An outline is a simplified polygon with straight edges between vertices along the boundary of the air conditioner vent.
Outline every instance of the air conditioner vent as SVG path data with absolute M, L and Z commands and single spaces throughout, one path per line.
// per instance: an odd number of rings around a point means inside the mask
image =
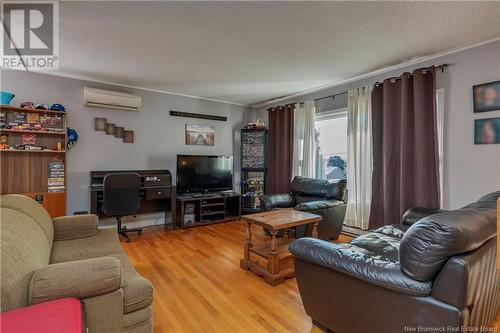
M 99 89 L 86 87 L 84 89 L 84 103 L 88 106 L 108 108 L 119 109 L 133 111 L 138 111 L 142 104 L 142 98 L 136 95 Z

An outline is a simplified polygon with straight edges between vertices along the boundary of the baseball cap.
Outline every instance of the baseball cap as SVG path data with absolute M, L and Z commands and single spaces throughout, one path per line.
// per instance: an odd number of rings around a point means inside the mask
M 65 111 L 65 107 L 61 104 L 57 103 L 50 105 L 50 110 L 60 111 L 64 112 Z

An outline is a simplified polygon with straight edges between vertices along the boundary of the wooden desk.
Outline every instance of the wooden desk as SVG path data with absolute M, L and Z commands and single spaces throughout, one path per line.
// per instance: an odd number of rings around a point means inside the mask
M 91 213 L 98 215 L 100 217 L 104 217 L 102 210 L 103 186 L 103 181 L 106 174 L 112 173 L 133 172 L 138 173 L 141 179 L 140 194 L 140 206 L 138 214 L 157 212 L 165 212 L 164 217 L 165 224 L 169 224 L 167 220 L 167 210 L 171 212 L 172 229 L 175 229 L 176 213 L 176 186 L 172 185 L 171 176 L 169 170 L 128 170 L 124 171 L 91 171 Z M 146 178 L 158 176 L 162 181 L 156 184 L 147 181 Z
M 288 229 L 296 226 L 308 224 L 313 224 L 312 237 L 317 238 L 318 234 L 317 227 L 322 218 L 321 216 L 291 209 L 279 209 L 270 211 L 242 216 L 241 220 L 246 223 L 246 238 L 244 248 L 244 258 L 240 260 L 240 266 L 244 269 L 249 270 L 258 275 L 263 276 L 266 282 L 273 286 L 283 282 L 285 278 L 295 277 L 292 254 L 287 250 L 292 240 L 288 234 Z M 260 225 L 271 233 L 271 240 L 262 244 L 254 245 L 252 242 L 251 224 Z M 284 230 L 284 237 L 280 239 L 276 238 L 279 230 Z

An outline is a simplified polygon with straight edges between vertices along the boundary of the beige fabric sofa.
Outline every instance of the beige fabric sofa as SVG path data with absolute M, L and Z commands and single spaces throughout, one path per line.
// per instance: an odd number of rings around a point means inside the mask
M 1 278 L 1 312 L 62 297 L 75 297 L 81 299 L 85 307 L 86 315 L 86 323 L 90 332 L 152 332 L 152 309 L 153 289 L 151 283 L 136 272 L 121 247 L 116 230 L 112 229 L 97 229 L 98 218 L 94 215 L 84 215 L 68 216 L 51 219 L 45 209 L 35 201 L 25 196 L 13 194 L 1 196 L 0 242 Z

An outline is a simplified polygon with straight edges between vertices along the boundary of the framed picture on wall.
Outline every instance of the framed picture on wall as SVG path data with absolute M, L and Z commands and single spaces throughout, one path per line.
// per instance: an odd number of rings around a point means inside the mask
M 123 133 L 123 142 L 126 143 L 134 143 L 134 131 L 128 130 L 124 130 Z
M 497 118 L 476 119 L 475 121 L 474 144 L 500 144 L 500 117 L 495 117 Z
M 214 142 L 215 128 L 214 126 L 206 125 L 195 125 L 185 124 L 185 135 L 186 145 L 214 146 Z
M 104 131 L 106 130 L 106 126 L 107 120 L 106 118 L 95 118 L 95 130 L 98 131 Z
M 486 112 L 491 111 L 500 110 L 500 81 L 494 81 L 496 82 L 491 82 L 473 86 L 473 107 L 475 113 L 482 112 Z

